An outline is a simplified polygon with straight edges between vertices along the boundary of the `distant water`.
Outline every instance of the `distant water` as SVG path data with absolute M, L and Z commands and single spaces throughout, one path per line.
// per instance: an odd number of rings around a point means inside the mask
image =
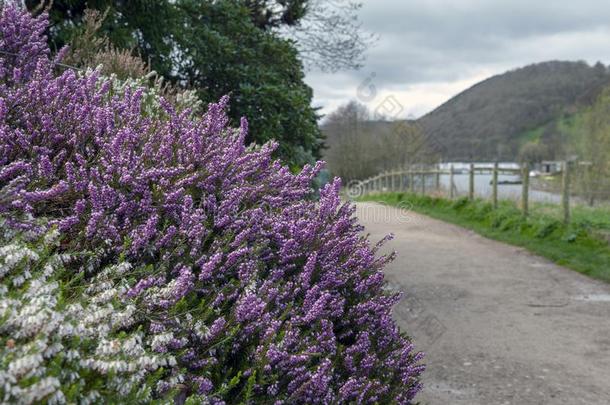
M 468 172 L 471 163 L 465 163 L 457 162 L 455 163 L 444 163 L 439 166 L 443 170 L 448 170 L 452 164 L 455 171 L 464 171 L 464 173 L 454 174 L 454 183 L 457 189 L 458 195 L 467 195 L 469 190 L 469 176 Z M 493 189 L 491 184 L 492 174 L 487 174 L 475 173 L 475 195 L 482 198 L 492 198 Z M 518 184 L 504 185 L 498 184 L 498 198 L 518 201 L 521 199 L 522 185 Z M 557 203 L 561 203 L 561 195 L 549 192 L 532 189 L 530 184 L 529 197 L 530 201 L 559 204 Z M 515 181 L 520 180 L 521 176 L 517 175 L 499 174 L 499 182 L 506 181 Z M 440 175 L 440 181 L 441 187 L 448 190 L 449 187 L 450 175 Z M 512 162 L 504 162 L 499 164 L 500 168 L 515 169 L 519 169 L 519 164 Z M 474 163 L 478 167 L 486 167 L 493 168 L 493 163 Z M 434 180 L 428 179 L 427 183 Z

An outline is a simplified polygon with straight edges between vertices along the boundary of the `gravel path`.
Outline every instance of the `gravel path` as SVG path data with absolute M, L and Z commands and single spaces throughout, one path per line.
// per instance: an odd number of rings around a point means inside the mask
M 357 203 L 358 215 L 374 241 L 392 232 L 396 238 L 387 244 L 387 248 L 396 250 L 400 256 L 385 271 L 391 288 L 403 290 L 407 295 L 396 308 L 395 316 L 401 327 L 413 337 L 418 349 L 427 352 L 424 392 L 417 398 L 424 404 L 488 405 L 493 404 L 589 404 L 610 405 L 610 285 L 593 280 L 515 247 L 484 238 L 468 230 L 404 210 L 368 203 Z

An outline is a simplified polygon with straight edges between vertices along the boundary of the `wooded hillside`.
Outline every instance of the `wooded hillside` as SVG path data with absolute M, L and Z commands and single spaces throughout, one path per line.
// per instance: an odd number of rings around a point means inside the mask
M 590 104 L 604 86 L 610 82 L 610 73 L 607 67 L 598 62 L 594 67 L 582 62 L 567 62 L 551 61 L 531 65 L 492 77 L 475 85 L 454 97 L 419 120 L 419 124 L 424 128 L 428 136 L 444 146 L 445 158 L 452 159 L 496 159 L 514 159 L 517 155 L 525 134 L 529 131 L 540 127 L 578 109 L 582 105 Z

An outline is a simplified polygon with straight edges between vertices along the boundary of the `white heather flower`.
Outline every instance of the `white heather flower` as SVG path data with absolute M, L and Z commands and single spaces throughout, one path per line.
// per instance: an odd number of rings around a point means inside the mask
M 165 332 L 167 333 L 157 334 L 159 335 L 154 335 L 151 341 L 151 346 L 154 351 L 158 351 L 161 352 L 165 350 L 167 345 L 173 338 L 174 337 L 172 332 Z
M 50 245 L 54 244 L 59 240 L 60 234 L 59 230 L 55 228 L 45 234 L 43 238 L 43 243 L 46 245 Z
M 9 373 L 17 377 L 22 376 L 41 365 L 43 361 L 42 355 L 37 353 L 38 354 L 26 355 L 10 362 L 8 369 Z
M 40 380 L 27 388 L 23 394 L 25 398 L 25 403 L 29 403 L 36 402 L 41 400 L 47 396 L 53 393 L 59 388 L 61 384 L 56 378 L 52 377 L 47 377 Z
M 5 244 L 0 236 L 0 316 L 3 321 L 0 325 L 0 337 L 11 343 L 0 347 L 0 358 L 8 359 L 5 369 L 0 369 L 0 403 L 65 403 L 66 399 L 61 384 L 71 385 L 80 380 L 82 371 L 95 372 L 105 378 L 106 389 L 124 397 L 140 391 L 143 398 L 150 398 L 151 389 L 143 384 L 149 372 L 170 364 L 176 365 L 175 359 L 166 355 L 153 353 L 149 342 L 144 343 L 141 332 L 121 336 L 114 333 L 135 324 L 137 307 L 124 296 L 129 287 L 124 276 L 132 267 L 126 262 L 99 270 L 91 259 L 91 270 L 96 276 L 91 279 L 86 290 L 77 301 L 65 303 L 60 299 L 62 292 L 56 278 L 75 255 L 67 254 L 47 256 L 43 246 L 28 247 L 23 241 L 15 240 Z M 98 392 L 83 387 L 79 401 L 83 403 L 100 403 L 102 398 Z M 62 360 L 63 368 L 58 372 L 47 367 L 50 361 Z M 9 295 L 18 285 L 22 292 L 14 298 Z M 158 340 L 158 345 L 166 344 L 171 335 Z M 42 241 L 49 244 L 55 236 L 51 235 Z M 29 384 L 24 388 L 21 383 L 26 378 Z

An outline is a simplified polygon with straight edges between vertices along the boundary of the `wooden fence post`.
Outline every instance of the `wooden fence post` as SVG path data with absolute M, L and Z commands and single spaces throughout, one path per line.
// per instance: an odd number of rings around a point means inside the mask
M 424 167 L 422 164 L 420 168 L 421 172 L 421 191 L 422 195 L 425 195 L 426 193 L 426 186 L 425 182 L 426 178 L 425 177 L 425 172 Z
M 474 180 L 475 176 L 474 171 L 474 163 L 470 163 L 469 178 L 469 198 L 470 200 L 474 200 Z
M 382 192 L 384 192 L 387 190 L 388 186 L 387 170 L 386 172 L 385 170 L 382 176 Z
M 494 209 L 497 209 L 498 205 L 498 177 L 499 165 L 497 161 L 494 163 L 492 179 L 493 184 L 492 193 L 492 197 L 493 205 Z
M 415 194 L 414 176 L 412 165 L 409 170 L 409 189 L 412 194 Z
M 402 190 L 402 180 L 403 180 L 402 176 L 402 172 L 398 171 L 396 175 L 397 175 L 397 192 L 401 192 Z
M 529 213 L 529 167 L 528 163 L 524 163 L 522 167 L 522 185 L 523 183 L 522 191 L 522 204 L 523 217 L 527 217 Z
M 563 215 L 564 223 L 568 224 L 570 221 L 570 166 L 568 161 L 563 162 L 562 185 L 562 199 Z
M 400 192 L 401 187 L 401 183 L 402 179 L 400 172 L 396 172 L 396 191 L 399 192 Z
M 453 199 L 454 197 L 454 167 L 452 163 L 450 166 L 449 191 L 450 199 Z
M 440 188 L 440 167 L 441 166 L 437 165 L 435 175 L 435 187 L 437 192 L 439 192 Z

